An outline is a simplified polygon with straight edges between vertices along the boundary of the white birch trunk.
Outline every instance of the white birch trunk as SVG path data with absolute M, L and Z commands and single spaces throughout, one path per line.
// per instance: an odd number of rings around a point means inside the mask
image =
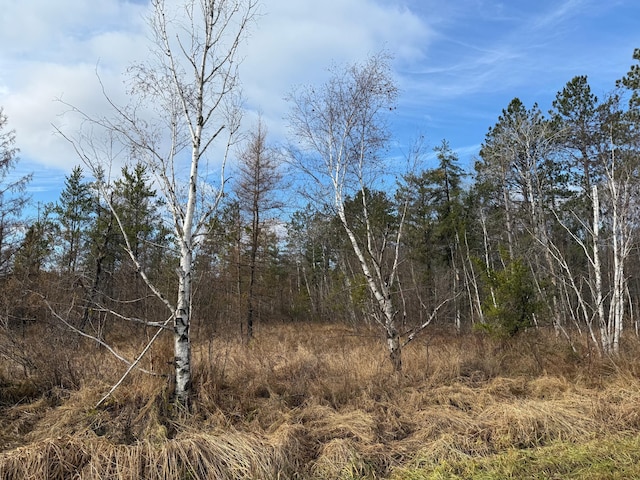
M 600 255 L 600 227 L 600 205 L 599 201 L 598 188 L 594 185 L 592 189 L 592 203 L 593 213 L 592 236 L 592 263 L 594 272 L 593 292 L 600 332 L 600 339 L 603 352 L 608 354 L 612 353 L 612 345 L 608 322 L 605 314 L 602 275 L 602 271 Z
M 474 307 L 478 316 L 478 320 L 480 323 L 484 323 L 484 316 L 482 308 L 482 304 L 480 296 L 478 282 L 476 276 L 475 270 L 473 266 L 473 262 L 470 255 L 470 250 L 466 230 L 464 234 L 466 253 L 466 262 L 463 262 L 463 267 L 467 262 L 469 266 L 469 273 L 467 276 L 467 284 L 471 283 L 473 287 L 473 301 L 470 302 Z
M 616 161 L 615 150 L 612 150 L 610 170 L 607 174 L 607 180 L 608 188 L 611 199 L 612 225 L 613 283 L 611 289 L 611 300 L 609 312 L 609 332 L 611 344 L 611 352 L 616 356 L 619 352 L 626 306 L 627 280 L 625 276 L 625 266 L 632 247 L 633 237 L 630 226 L 631 222 L 631 182 L 635 181 L 630 174 L 622 171 L 618 176 Z
M 613 223 L 612 247 L 613 245 L 613 284 L 611 290 L 611 299 L 609 311 L 609 336 L 611 343 L 611 353 L 615 355 L 619 354 L 619 346 L 624 309 L 624 256 L 622 251 L 624 238 L 623 240 L 620 230 L 621 228 L 617 203 L 616 186 L 611 184 L 612 197 Z
M 219 202 L 224 184 L 224 167 L 239 121 L 238 113 L 232 100 L 237 83 L 235 56 L 244 32 L 256 6 L 255 0 L 236 2 L 207 0 L 200 2 L 186 2 L 184 11 L 190 19 L 184 24 L 177 23 L 175 33 L 170 33 L 168 28 L 173 20 L 168 20 L 164 0 L 155 0 L 154 26 L 163 60 L 173 87 L 171 102 L 177 102 L 182 121 L 189 134 L 191 153 L 186 204 L 180 204 L 176 193 L 179 189 L 175 176 L 176 151 L 172 149 L 171 156 L 163 161 L 163 189 L 169 201 L 169 206 L 173 214 L 174 227 L 180 251 L 177 302 L 174 318 L 175 396 L 178 403 L 188 405 L 191 388 L 191 346 L 190 331 L 195 233 L 200 232 Z M 218 193 L 208 206 L 203 206 L 203 198 L 198 191 L 200 160 L 223 131 L 228 134 L 221 161 L 221 179 Z M 198 14 L 202 22 L 200 26 L 193 20 Z
M 511 207 L 511 201 L 508 189 L 505 182 L 502 189 L 503 191 L 503 197 L 505 216 L 505 223 L 508 243 L 508 247 L 510 258 L 513 259 L 514 257 L 514 248 L 513 227 Z
M 305 151 L 314 153 L 309 157 L 303 156 L 295 159 L 301 171 L 307 173 L 320 188 L 320 195 L 324 195 L 328 186 L 333 194 L 333 206 L 343 226 L 366 281 L 367 286 L 376 304 L 376 320 L 384 330 L 394 370 L 398 371 L 401 367 L 401 346 L 396 317 L 391 294 L 398 269 L 399 246 L 406 208 L 402 213 L 396 241 L 393 265 L 389 268 L 382 262 L 388 245 L 386 236 L 377 242 L 370 221 L 365 192 L 372 174 L 379 173 L 376 154 L 386 143 L 388 133 L 381 116 L 392 110 L 397 98 L 397 89 L 391 77 L 387 54 L 370 56 L 366 64 L 349 66 L 344 72 L 338 72 L 320 88 L 305 88 L 291 95 L 293 109 L 290 119 L 294 131 Z M 366 238 L 359 240 L 351 228 L 344 209 L 344 201 L 349 192 L 362 194 L 362 213 L 364 218 Z M 327 198 L 316 198 L 321 204 Z
M 380 271 L 376 272 L 376 277 L 374 277 L 366 257 L 355 235 L 349 226 L 344 210 L 343 202 L 341 200 L 337 207 L 339 217 L 347 234 L 355 254 L 358 259 L 369 289 L 376 301 L 379 310 L 383 316 L 382 323 L 385 331 L 388 350 L 394 371 L 400 371 L 402 367 L 401 358 L 401 349 L 400 338 L 395 319 L 396 313 L 393 307 L 391 296 L 390 286 L 384 281 L 375 281 L 381 278 Z
M 194 132 L 190 175 L 187 202 L 180 243 L 180 261 L 178 294 L 176 312 L 174 322 L 174 338 L 175 372 L 176 381 L 175 392 L 177 401 L 184 405 L 188 404 L 189 397 L 191 390 L 191 344 L 189 330 L 190 330 L 193 253 L 193 222 L 197 197 L 198 162 L 200 157 L 200 141 L 202 125 L 198 125 Z
M 224 184 L 224 167 L 239 126 L 239 106 L 235 96 L 238 87 L 236 55 L 249 23 L 254 17 L 257 0 L 185 0 L 180 3 L 151 0 L 152 14 L 150 25 L 154 43 L 147 61 L 130 67 L 132 104 L 121 108 L 105 94 L 107 100 L 114 110 L 116 119 L 95 119 L 73 107 L 73 111 L 79 113 L 86 122 L 110 133 L 110 149 L 117 138 L 124 151 L 129 151 L 149 164 L 156 175 L 168 209 L 171 213 L 179 256 L 177 302 L 173 306 L 152 283 L 136 255 L 113 205 L 108 204 L 124 236 L 127 253 L 135 265 L 139 275 L 152 293 L 168 307 L 172 314 L 174 337 L 175 395 L 177 402 L 187 406 L 191 389 L 191 355 L 190 334 L 194 249 L 196 234 L 201 234 L 221 198 Z M 218 191 L 207 198 L 198 189 L 198 181 L 206 181 L 208 174 L 199 178 L 198 163 L 219 139 L 222 153 L 218 156 L 221 180 Z M 107 148 L 107 162 L 95 156 L 101 151 L 89 139 L 87 152 L 81 145 L 72 141 L 75 149 L 99 179 L 114 158 Z M 191 148 L 188 182 L 175 173 L 180 169 L 184 150 Z M 145 113 L 151 116 L 151 111 L 160 112 L 157 118 L 141 118 L 138 114 L 146 104 L 152 106 Z M 223 132 L 227 142 L 218 138 Z M 183 192 L 184 182 L 189 190 Z

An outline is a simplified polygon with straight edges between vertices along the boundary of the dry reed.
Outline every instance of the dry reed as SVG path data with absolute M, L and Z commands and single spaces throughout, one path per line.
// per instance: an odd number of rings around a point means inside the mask
M 38 373 L 0 382 L 0 418 L 4 427 L 0 433 L 0 479 L 37 478 L 61 479 L 194 478 L 352 478 L 389 476 L 395 468 L 481 457 L 513 449 L 531 449 L 559 442 L 578 443 L 624 432 L 640 434 L 640 381 L 633 367 L 610 369 L 605 362 L 576 356 L 555 337 L 534 339 L 539 344 L 552 346 L 531 348 L 531 339 L 510 346 L 476 335 L 455 337 L 436 332 L 405 349 L 404 372 L 393 374 L 382 343 L 374 331 L 349 329 L 339 325 L 287 325 L 261 326 L 249 346 L 235 339 L 216 339 L 194 344 L 195 391 L 193 411 L 189 414 L 172 407 L 168 380 L 136 373 L 99 409 L 93 406 L 123 368 L 103 351 L 81 342 L 73 358 L 52 355 L 48 371 L 71 372 L 76 381 L 53 385 Z M 3 394 L 30 382 L 36 392 L 19 401 Z M 158 345 L 153 362 L 162 364 L 163 355 L 171 355 L 167 345 Z M 123 342 L 122 350 L 132 354 L 134 347 Z

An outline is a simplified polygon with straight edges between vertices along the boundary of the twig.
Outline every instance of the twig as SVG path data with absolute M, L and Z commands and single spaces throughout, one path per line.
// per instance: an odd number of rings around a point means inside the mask
M 108 344 L 99 338 L 97 337 L 82 331 L 71 324 L 55 311 L 47 299 L 41 294 L 36 292 L 32 292 L 41 297 L 52 315 L 60 321 L 72 331 L 86 338 L 88 338 L 96 342 L 107 349 L 112 355 L 129 366 L 127 373 L 138 363 L 141 358 L 141 356 L 137 358 L 134 362 L 131 362 L 118 353 Z M 172 314 L 159 329 L 160 332 L 165 329 L 168 322 L 172 320 L 173 316 Z M 157 373 L 146 370 L 147 369 L 138 368 L 141 372 L 152 375 L 157 375 Z M 158 333 L 156 333 L 151 342 L 157 337 Z M 145 348 L 144 353 L 147 350 L 150 345 Z
M 95 406 L 95 408 L 99 407 L 106 399 L 110 397 L 115 390 L 119 387 L 129 374 L 133 370 L 149 349 L 158 337 L 165 327 L 163 327 L 158 329 L 158 330 L 140 354 L 124 373 L 118 382 L 112 386 L 110 390 L 105 394 Z M 165 326 L 172 318 L 171 316 L 165 323 Z

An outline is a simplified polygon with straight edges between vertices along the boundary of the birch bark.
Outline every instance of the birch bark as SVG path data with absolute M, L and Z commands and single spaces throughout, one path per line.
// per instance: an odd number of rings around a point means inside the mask
M 130 246 L 120 220 L 115 217 L 127 243 L 127 251 L 147 287 L 171 310 L 173 322 L 175 381 L 175 398 L 178 403 L 188 405 L 191 392 L 191 343 L 190 332 L 194 261 L 207 224 L 221 199 L 225 182 L 224 171 L 228 155 L 236 139 L 240 120 L 238 64 L 238 50 L 249 26 L 256 14 L 257 0 L 183 0 L 177 4 L 163 0 L 151 0 L 150 24 L 152 39 L 150 54 L 146 60 L 129 68 L 130 82 L 129 88 L 130 104 L 120 107 L 105 93 L 106 99 L 114 110 L 113 118 L 94 118 L 69 105 L 71 111 L 79 115 L 92 129 L 77 141 L 70 140 L 81 158 L 94 172 L 109 171 L 114 158 L 100 155 L 95 130 L 102 130 L 111 149 L 114 145 L 149 166 L 156 177 L 160 192 L 164 198 L 179 253 L 177 301 L 173 306 L 151 282 Z M 202 165 L 214 165 L 221 182 L 215 187 L 210 180 L 214 170 L 201 171 Z M 188 171 L 188 179 L 179 173 Z

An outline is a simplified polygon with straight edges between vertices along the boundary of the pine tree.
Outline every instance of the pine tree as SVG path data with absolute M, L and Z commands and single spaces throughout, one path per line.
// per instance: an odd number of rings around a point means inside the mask
M 60 232 L 58 239 L 62 251 L 60 257 L 60 267 L 67 273 L 75 273 L 82 263 L 87 263 L 88 231 L 95 215 L 94 206 L 94 200 L 90 184 L 84 180 L 83 169 L 79 166 L 75 166 L 70 175 L 65 178 L 65 186 L 56 204 L 51 207 L 52 212 L 56 215 L 58 228 Z
M 16 139 L 15 132 L 7 129 L 8 119 L 0 106 L 0 277 L 10 273 L 14 254 L 19 245 L 19 231 L 21 226 L 20 215 L 29 198 L 25 190 L 33 175 L 25 175 L 13 180 L 10 174 L 15 169 L 18 159 L 18 150 L 15 146 Z

